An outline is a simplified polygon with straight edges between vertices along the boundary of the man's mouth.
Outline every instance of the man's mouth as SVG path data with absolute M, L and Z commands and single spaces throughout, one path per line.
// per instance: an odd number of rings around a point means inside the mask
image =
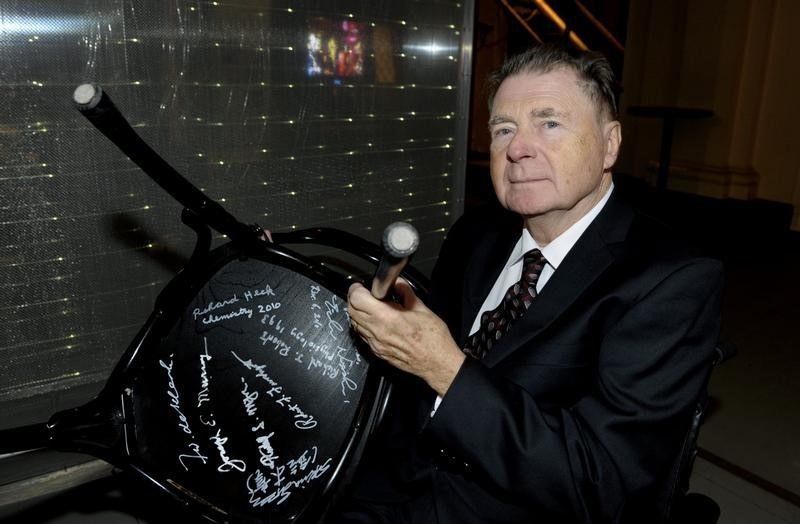
M 508 181 L 513 184 L 531 183 L 536 182 L 546 181 L 548 178 L 541 176 L 512 176 L 514 175 L 508 177 Z

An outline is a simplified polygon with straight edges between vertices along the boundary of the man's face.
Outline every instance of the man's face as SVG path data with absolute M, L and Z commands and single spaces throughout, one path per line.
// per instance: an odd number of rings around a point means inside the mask
M 524 73 L 508 77 L 501 84 L 494 98 L 489 124 L 491 139 L 491 177 L 497 197 L 503 206 L 527 218 L 555 218 L 564 229 L 579 219 L 602 197 L 610 182 L 610 169 L 615 160 L 621 138 L 619 123 L 603 117 L 578 82 L 577 74 L 569 68 L 559 68 L 547 73 Z

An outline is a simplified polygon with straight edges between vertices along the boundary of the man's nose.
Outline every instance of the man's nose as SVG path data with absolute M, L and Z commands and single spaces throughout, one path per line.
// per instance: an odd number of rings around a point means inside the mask
M 508 159 L 513 162 L 517 162 L 525 158 L 536 156 L 536 146 L 535 142 L 530 134 L 523 130 L 517 130 L 512 139 L 507 150 Z

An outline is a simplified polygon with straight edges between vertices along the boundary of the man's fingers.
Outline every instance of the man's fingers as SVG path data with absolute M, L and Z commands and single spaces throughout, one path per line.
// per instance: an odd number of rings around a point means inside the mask
M 371 334 L 367 331 L 363 325 L 358 323 L 358 321 L 351 317 L 350 322 L 352 328 L 357 335 L 362 338 L 365 342 L 369 343 L 372 338 Z
M 408 318 L 403 318 L 401 311 L 407 308 L 407 304 L 414 304 L 419 301 L 408 283 L 399 279 L 395 288 L 400 296 L 403 305 L 376 300 L 369 290 L 362 285 L 357 283 L 351 285 L 348 290 L 348 312 L 353 330 L 359 336 L 369 345 L 373 353 L 379 358 L 386 361 L 393 366 L 403 370 L 409 369 L 409 357 L 406 353 L 408 343 L 403 334 L 407 328 Z
M 361 283 L 353 283 L 348 290 L 348 313 L 351 325 L 356 332 L 358 334 L 367 341 L 372 337 L 372 333 L 368 332 L 365 327 L 365 323 L 368 313 L 363 309 L 369 305 L 368 301 L 372 298 L 370 293 Z
M 358 288 L 363 287 L 363 285 L 357 282 L 355 282 L 355 283 L 351 284 L 348 289 L 348 294 L 347 296 L 349 302 L 352 295 Z
M 365 319 L 364 315 L 369 315 L 373 307 L 371 302 L 375 300 L 367 288 L 360 284 L 356 283 L 351 285 L 347 292 L 347 311 L 351 319 L 355 318 L 355 320 L 363 322 Z
M 410 284 L 404 279 L 398 278 L 394 289 L 405 309 L 409 310 L 426 311 L 427 309 L 423 301 L 418 298 Z
M 350 308 L 360 311 L 363 311 L 368 302 L 368 298 L 372 296 L 367 289 L 360 283 L 353 283 L 348 290 L 348 303 Z
M 411 309 L 416 299 L 416 295 L 408 282 L 404 279 L 398 278 L 395 284 L 394 289 L 404 307 Z

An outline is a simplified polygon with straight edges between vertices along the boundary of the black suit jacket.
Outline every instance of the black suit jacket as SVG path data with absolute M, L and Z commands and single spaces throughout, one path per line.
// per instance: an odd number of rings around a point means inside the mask
M 695 404 L 706 384 L 718 331 L 722 276 L 720 262 L 693 254 L 658 224 L 636 214 L 614 193 L 604 208 L 578 241 L 530 307 L 481 362 L 469 358 L 462 367 L 435 414 L 429 417 L 434 393 L 417 380 L 402 376 L 380 436 L 373 441 L 355 486 L 354 500 L 401 505 L 393 514 L 412 522 L 484 523 L 489 522 L 658 522 L 664 517 L 673 487 L 681 446 L 688 429 Z M 461 218 L 449 233 L 433 274 L 429 305 L 446 320 L 456 341 L 462 346 L 474 319 L 519 236 L 523 224 L 508 213 L 482 213 Z

